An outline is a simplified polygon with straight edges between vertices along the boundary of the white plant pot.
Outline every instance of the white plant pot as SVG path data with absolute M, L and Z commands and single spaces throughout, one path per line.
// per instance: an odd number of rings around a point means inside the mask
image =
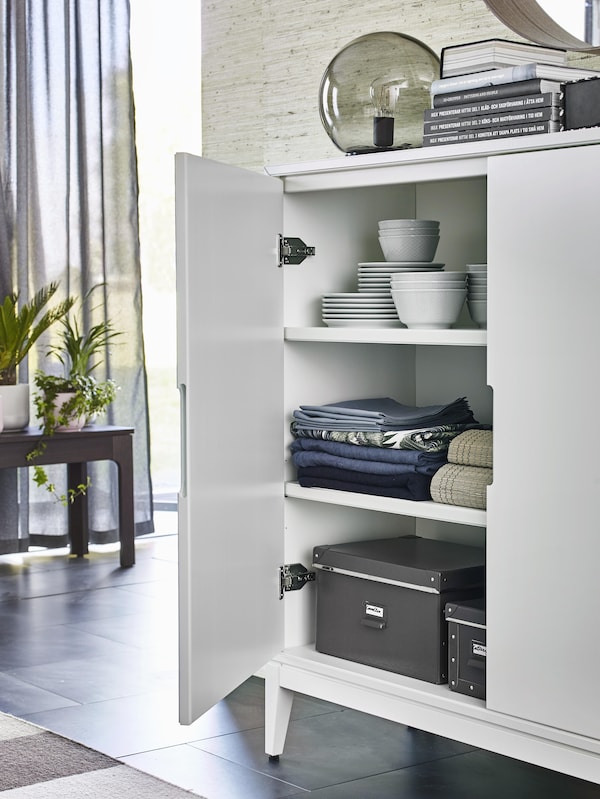
M 16 385 L 0 385 L 0 396 L 2 403 L 2 412 L 3 428 L 4 432 L 19 431 L 28 427 L 30 419 L 29 400 L 29 384 L 18 384 Z
M 73 417 L 67 425 L 60 426 L 56 428 L 58 432 L 75 432 L 81 430 L 86 424 L 86 415 L 80 415 L 82 416 Z M 55 413 L 59 414 L 63 405 L 71 399 L 75 395 L 72 393 L 60 393 L 56 395 L 55 404 Z

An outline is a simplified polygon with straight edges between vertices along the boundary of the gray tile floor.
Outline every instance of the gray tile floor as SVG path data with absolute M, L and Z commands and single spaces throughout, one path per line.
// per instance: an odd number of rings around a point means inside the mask
M 309 795 L 319 799 L 582 799 L 600 799 L 600 787 L 307 697 L 296 697 L 285 751 L 278 763 L 270 763 L 263 753 L 263 681 L 252 677 L 190 727 L 180 726 L 177 719 L 177 543 L 174 514 L 164 514 L 168 520 L 164 534 L 137 541 L 135 568 L 120 570 L 116 548 L 99 548 L 84 559 L 73 559 L 64 551 L 0 557 L 0 708 L 97 749 L 138 768 L 211 799 L 298 799 Z

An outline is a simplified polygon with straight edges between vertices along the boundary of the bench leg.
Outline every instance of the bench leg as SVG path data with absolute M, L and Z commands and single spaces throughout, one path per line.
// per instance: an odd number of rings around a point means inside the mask
M 86 495 L 81 495 L 68 505 L 68 523 L 70 547 L 71 554 L 81 557 L 88 553 L 89 530 L 88 513 L 88 503 Z M 85 484 L 87 480 L 87 463 L 69 463 L 67 467 L 68 488 L 76 491 L 78 485 Z
M 135 563 L 135 551 L 134 492 L 132 436 L 121 436 L 114 440 L 114 452 L 113 459 L 116 463 L 118 468 L 119 504 L 120 563 L 122 567 L 132 567 Z

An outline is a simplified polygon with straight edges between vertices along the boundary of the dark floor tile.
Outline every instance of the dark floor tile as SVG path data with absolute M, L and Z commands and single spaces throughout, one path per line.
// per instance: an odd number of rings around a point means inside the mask
M 74 659 L 103 658 L 110 659 L 130 652 L 135 657 L 135 648 L 87 633 L 66 625 L 58 625 L 33 630 L 14 627 L 8 630 L 4 629 L 0 631 L 0 671 L 9 671 L 19 668 L 54 663 Z
M 74 623 L 69 627 L 85 632 L 116 642 L 139 648 L 147 648 L 155 646 L 157 642 L 161 642 L 163 647 L 170 647 L 175 652 L 178 646 L 177 627 L 177 618 L 170 607 L 157 608 L 152 614 L 148 612 L 114 616 L 107 618 L 88 620 Z
M 459 753 L 470 751 L 470 747 L 351 710 L 344 710 L 291 721 L 288 732 L 284 753 L 278 762 L 270 762 L 264 751 L 264 730 L 258 729 L 203 741 L 195 741 L 192 745 L 231 761 L 310 790 L 389 771 Z
M 148 693 L 70 707 L 53 711 L 23 714 L 22 718 L 117 758 L 139 752 L 184 743 L 197 735 L 200 725 L 195 729 L 179 725 L 177 717 L 177 696 L 174 689 L 162 692 Z M 212 729 L 220 730 L 218 726 Z
M 8 713 L 19 717 L 27 713 L 39 712 L 72 706 L 77 703 L 60 695 L 42 689 L 34 685 L 22 681 L 17 678 L 4 673 L 0 673 L 0 712 Z
M 13 598 L 0 602 L 0 629 L 5 629 L 17 624 L 21 629 L 26 628 L 33 629 L 65 624 L 120 617 L 136 613 L 148 614 L 148 602 L 131 593 L 125 593 L 122 589 L 105 588 L 96 590 L 85 590 L 54 595 L 25 598 Z
M 177 678 L 173 676 L 167 683 L 168 688 L 157 691 L 41 712 L 23 713 L 19 715 L 42 726 L 116 757 L 218 737 L 258 728 L 260 740 L 264 737 L 264 709 L 262 679 L 251 678 L 191 725 L 180 725 L 178 718 Z M 324 710 L 328 712 L 332 706 L 312 701 L 300 701 L 293 715 L 306 714 L 312 716 Z
M 10 670 L 9 675 L 31 685 L 67 698 L 76 703 L 92 703 L 163 690 L 164 686 L 164 674 L 159 673 L 153 674 L 150 669 L 143 668 L 143 664 L 135 663 L 140 658 L 129 649 L 126 653 L 114 653 L 111 658 L 101 657 L 78 659 L 71 659 L 48 664 L 47 663 Z
M 178 718 L 178 700 L 176 684 L 173 680 L 169 688 L 165 690 L 42 713 L 27 714 L 27 719 L 115 757 L 176 745 L 194 740 L 229 734 L 262 722 L 262 710 L 257 703 L 225 700 L 212 708 L 192 725 L 180 725 Z
M 315 791 L 309 795 L 315 799 L 408 799 L 600 799 L 600 786 L 494 754 L 481 751 L 475 751 L 402 770 L 342 783 Z M 297 794 L 292 799 L 299 799 L 305 794 Z
M 176 579 L 177 565 L 164 558 L 144 557 L 136 558 L 136 563 L 132 568 L 124 569 L 119 566 L 119 553 L 91 552 L 86 557 L 77 558 L 66 555 L 47 555 L 47 567 L 43 568 L 38 561 L 27 560 L 21 569 L 12 569 L 12 574 L 3 576 L 0 600 L 15 598 L 28 598 L 36 596 L 49 596 L 77 591 L 95 590 L 101 588 L 134 585 L 147 582 Z
M 283 799 L 292 796 L 309 798 L 312 794 L 301 790 L 296 786 L 233 764 L 189 746 L 185 745 L 153 752 L 142 753 L 123 759 L 127 764 L 185 788 L 210 799 Z

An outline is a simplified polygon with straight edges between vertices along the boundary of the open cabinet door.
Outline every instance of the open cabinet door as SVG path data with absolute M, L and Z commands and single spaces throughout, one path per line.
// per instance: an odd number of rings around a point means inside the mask
M 182 481 L 179 499 L 180 702 L 180 722 L 189 724 L 268 661 L 283 645 L 283 604 L 279 599 L 279 567 L 283 561 L 283 277 L 276 258 L 277 233 L 282 231 L 282 182 L 276 179 L 186 154 L 176 154 L 176 214 L 178 346 L 178 376 L 182 413 Z

